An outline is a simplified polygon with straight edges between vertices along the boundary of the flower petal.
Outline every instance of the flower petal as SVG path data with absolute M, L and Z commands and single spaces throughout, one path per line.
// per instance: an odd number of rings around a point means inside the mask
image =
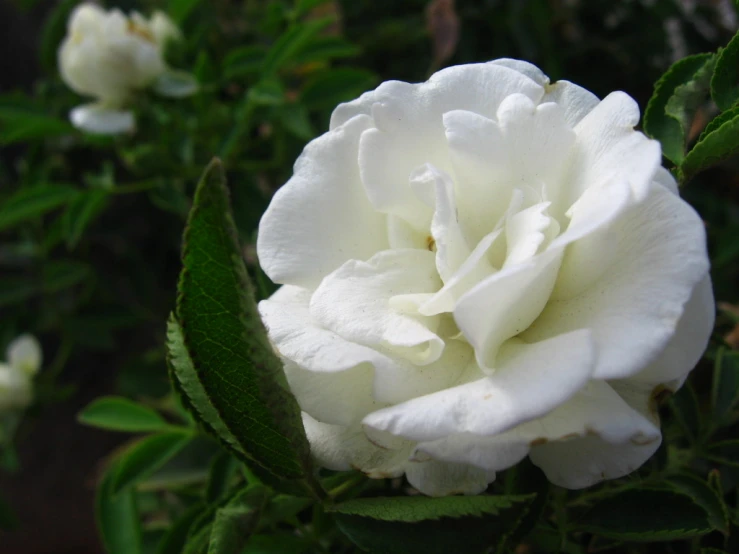
M 554 286 L 562 255 L 555 250 L 550 250 L 524 264 L 508 267 L 483 280 L 468 291 L 459 299 L 453 313 L 459 329 L 474 348 L 478 364 L 485 370 L 492 370 L 496 365 L 495 357 L 501 344 L 525 330 L 539 315 L 545 307 Z
M 435 74 L 425 83 L 414 85 L 395 81 L 384 83 L 374 91 L 349 104 L 339 105 L 332 117 L 332 125 L 344 120 L 348 114 L 361 113 L 372 114 L 376 128 L 363 133 L 360 145 L 359 160 L 362 179 L 372 204 L 381 212 L 395 214 L 413 221 L 423 215 L 423 204 L 413 195 L 408 184 L 409 176 L 414 169 L 430 161 L 438 168 L 449 173 L 451 169 L 443 124 L 443 114 L 453 110 L 468 110 L 493 118 L 499 105 L 506 97 L 515 92 L 537 101 L 543 94 L 543 88 L 517 71 L 495 64 L 469 64 L 445 69 Z
M 594 364 L 595 352 L 589 331 L 581 330 L 536 344 L 509 344 L 501 352 L 502 364 L 493 375 L 371 413 L 362 420 L 367 432 L 374 438 L 373 431 L 386 432 L 398 437 L 421 442 L 431 441 L 457 434 L 496 435 L 532 419 L 541 417 L 570 398 L 589 381 Z
M 390 306 L 390 299 L 397 295 L 435 292 L 441 286 L 436 272 L 434 254 L 427 250 L 408 249 L 404 250 L 387 250 L 378 253 L 366 262 L 351 260 L 325 278 L 312 296 L 310 307 L 311 316 L 320 325 L 339 334 L 346 339 L 369 346 L 387 348 L 398 355 L 420 365 L 431 363 L 440 358 L 445 343 L 433 332 L 438 323 L 438 317 L 415 316 L 397 311 Z
M 257 250 L 261 265 L 272 280 L 278 283 L 309 287 L 316 287 L 324 277 L 350 259 L 363 260 L 388 247 L 385 217 L 374 210 L 365 195 L 359 176 L 357 164 L 359 134 L 371 125 L 371 118 L 362 115 L 310 142 L 296 162 L 293 177 L 277 191 L 260 223 L 257 244 Z
M 600 101 L 597 96 L 585 89 L 577 85 L 565 80 L 561 80 L 546 86 L 546 93 L 540 102 L 555 102 L 564 110 L 564 118 L 568 125 L 573 128 L 589 113 L 598 105 Z
M 589 187 L 609 181 L 623 180 L 629 183 L 638 200 L 642 199 L 661 162 L 661 150 L 659 142 L 647 138 L 641 133 L 634 130 L 639 121 L 639 108 L 635 101 L 623 92 L 615 92 L 610 94 L 586 115 L 575 127 L 576 139 L 568 174 L 565 179 L 567 186 L 564 205 L 571 205 Z
M 410 484 L 420 492 L 429 496 L 438 497 L 456 494 L 475 495 L 484 491 L 490 482 L 494 481 L 496 472 L 483 470 L 469 465 L 440 462 L 434 460 L 425 462 L 411 462 L 405 467 L 406 476 Z
M 552 298 L 536 321 L 521 336 L 528 341 L 535 341 L 577 329 L 587 328 L 593 331 L 599 354 L 594 377 L 598 379 L 617 379 L 634 375 L 656 360 L 675 333 L 684 309 L 697 283 L 704 278 L 708 269 L 704 227 L 700 219 L 690 206 L 661 185 L 650 184 L 646 199 L 627 207 L 626 211 L 612 223 L 570 244 L 560 272 L 560 280 Z M 579 272 L 588 276 L 587 281 L 578 281 L 579 286 L 560 287 L 563 276 L 573 276 Z M 704 344 L 697 337 L 692 345 Z
M 362 471 L 372 478 L 385 478 L 398 477 L 403 474 L 403 467 L 406 463 L 410 445 L 406 445 L 397 451 L 393 451 L 377 447 L 368 440 L 359 427 L 347 427 L 322 423 L 316 420 L 307 414 L 303 412 L 303 422 L 306 433 L 311 446 L 311 452 L 321 466 L 331 470 L 340 471 L 355 469 Z
M 556 485 L 570 489 L 580 489 L 588 487 L 607 479 L 615 479 L 631 473 L 642 465 L 656 452 L 661 442 L 660 438 L 648 444 L 639 445 L 630 442 L 615 444 L 606 441 L 596 436 L 588 436 L 577 439 L 543 444 L 532 448 L 530 455 L 532 462 L 543 470 L 549 480 Z
M 20 370 L 27 375 L 35 375 L 40 369 L 42 362 L 42 352 L 40 344 L 35 337 L 26 334 L 20 336 L 12 341 L 8 346 L 6 354 L 9 365 Z
M 75 107 L 70 113 L 70 120 L 75 127 L 86 132 L 97 134 L 118 134 L 132 132 L 135 128 L 134 114 L 130 111 L 112 109 L 97 103 L 93 103 Z
M 654 384 L 660 383 L 665 384 L 673 391 L 678 389 L 701 358 L 708 344 L 715 319 L 715 306 L 710 276 L 706 275 L 696 286 L 690 298 L 686 304 L 674 334 L 659 357 L 644 370 L 633 376 L 632 380 Z

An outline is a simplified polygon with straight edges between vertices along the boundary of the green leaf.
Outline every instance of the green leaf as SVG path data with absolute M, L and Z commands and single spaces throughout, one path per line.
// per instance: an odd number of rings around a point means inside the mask
M 116 495 L 113 493 L 112 484 L 118 470 L 118 464 L 114 464 L 108 470 L 98 486 L 96 497 L 96 514 L 97 526 L 103 543 L 108 554 L 142 554 L 142 532 L 138 510 L 133 488 Z
M 278 38 L 267 53 L 262 66 L 262 71 L 264 75 L 268 76 L 273 74 L 281 69 L 289 63 L 294 61 L 296 56 L 310 43 L 317 33 L 334 21 L 334 17 L 328 17 L 295 24 Z
M 91 275 L 91 267 L 85 263 L 72 260 L 58 260 L 47 264 L 43 268 L 43 287 L 42 285 L 43 292 L 48 294 L 57 292 L 81 283 Z
M 238 469 L 239 464 L 238 460 L 227 451 L 223 451 L 214 458 L 210 469 L 210 473 L 205 495 L 207 502 L 216 502 L 227 493 L 234 476 Z
M 680 167 L 686 178 L 688 178 L 705 169 L 739 153 L 739 112 L 732 110 L 730 119 L 721 118 L 719 125 L 700 139 L 686 156 Z
M 68 121 L 31 109 L 20 109 L 10 106 L 0 106 L 0 145 L 5 145 L 41 139 L 72 133 L 74 129 Z
M 315 132 L 310 121 L 307 109 L 301 103 L 291 103 L 283 106 L 278 112 L 278 117 L 281 124 L 291 133 L 301 140 L 308 141 L 315 137 Z M 260 272 L 257 276 L 261 276 Z
M 664 490 L 642 489 L 628 489 L 598 502 L 577 521 L 573 523 L 574 530 L 587 532 L 618 540 L 643 542 L 675 540 L 699 536 L 710 532 L 713 528 L 704 509 L 687 496 L 681 493 Z
M 501 540 L 527 511 L 534 495 L 518 496 L 455 496 L 436 498 L 421 497 L 365 498 L 351 500 L 327 509 L 334 514 L 338 527 L 356 544 L 363 549 L 389 554 L 482 553 Z
M 276 79 L 270 78 L 261 81 L 249 89 L 248 96 L 249 100 L 256 105 L 271 106 L 279 105 L 285 103 L 285 91 L 280 81 Z
M 308 12 L 316 7 L 325 3 L 330 0 L 297 0 L 295 6 L 295 13 L 296 17 L 300 17 L 304 15 Z
M 694 390 L 690 383 L 686 383 L 677 393 L 670 397 L 668 403 L 676 419 L 682 428 L 689 440 L 693 443 L 699 437 L 701 428 L 701 420 L 698 400 Z
M 170 428 L 168 422 L 152 409 L 122 397 L 109 396 L 96 399 L 79 413 L 78 421 L 83 424 L 108 430 L 136 433 L 161 431 Z
M 704 457 L 727 466 L 734 467 L 739 467 L 739 440 L 726 440 L 710 444 L 703 452 Z
M 194 95 L 199 89 L 199 84 L 194 75 L 185 71 L 175 70 L 169 69 L 159 76 L 153 85 L 154 92 L 163 97 L 179 99 Z
M 41 63 L 45 70 L 51 73 L 56 70 L 57 62 L 58 49 L 67 31 L 67 23 L 72 11 L 79 2 L 76 0 L 63 0 L 60 2 L 56 3 L 52 11 L 47 17 L 41 32 L 40 47 L 40 51 Z
M 224 74 L 227 79 L 259 73 L 264 62 L 267 50 L 263 45 L 249 45 L 232 50 L 227 54 L 223 62 Z
M 258 485 L 249 487 L 237 495 L 223 507 L 217 510 L 211 531 L 209 545 L 208 554 L 241 554 L 248 539 L 255 528 L 259 517 L 259 512 L 264 504 L 267 496 L 265 487 Z
M 735 353 L 725 348 L 719 348 L 714 364 L 711 397 L 711 403 L 713 410 L 713 421 L 719 424 L 726 422 L 728 417 L 739 404 L 739 359 Z
M 62 217 L 62 224 L 64 231 L 65 240 L 68 248 L 73 249 L 79 241 L 84 231 L 87 227 L 107 206 L 108 192 L 102 189 L 92 189 L 87 191 L 81 192 L 72 199 Z
M 217 160 L 210 164 L 198 186 L 183 241 L 183 266 L 178 289 L 177 314 L 183 341 L 177 346 L 176 330 L 172 325 L 175 352 L 172 359 L 176 374 L 184 373 L 187 384 L 181 382 L 187 394 L 187 386 L 195 393 L 189 399 L 199 413 L 207 412 L 205 421 L 220 433 L 226 429 L 224 440 L 231 445 L 235 439 L 241 450 L 269 471 L 283 479 L 300 479 L 312 484 L 312 472 L 309 450 L 297 402 L 288 389 L 280 358 L 275 355 L 258 312 L 238 242 L 222 166 Z M 315 494 L 320 492 L 313 483 Z
M 306 538 L 298 536 L 291 532 L 278 530 L 273 531 L 268 534 L 256 534 L 251 536 L 245 548 L 241 554 L 302 554 L 308 552 L 315 553 L 315 546 Z
M 19 520 L 8 503 L 0 496 L 0 530 L 5 531 L 12 531 L 18 528 L 19 524 Z
M 719 52 L 715 70 L 713 78 L 711 82 L 711 91 L 712 97 L 717 106 L 723 111 L 728 110 L 739 101 L 739 32 L 732 39 L 726 47 Z
M 299 64 L 303 64 L 315 62 L 323 62 L 334 59 L 343 58 L 347 58 L 356 56 L 362 51 L 359 47 L 339 37 L 331 36 L 321 36 L 315 38 L 311 43 L 302 49 L 300 53 L 295 56 L 294 61 Z
M 669 477 L 668 484 L 676 490 L 690 497 L 693 501 L 704 509 L 708 515 L 709 521 L 714 528 L 725 534 L 729 534 L 729 517 L 728 510 L 722 498 L 703 480 L 691 474 L 682 474 Z
M 363 69 L 339 68 L 322 72 L 308 82 L 302 91 L 301 100 L 305 106 L 312 109 L 323 108 L 333 108 L 338 104 L 355 98 L 373 86 L 376 81 L 375 75 L 371 72 Z
M 181 554 L 187 540 L 188 533 L 194 521 L 201 515 L 205 508 L 205 503 L 199 502 L 187 509 L 173 524 L 161 540 L 156 550 L 156 554 Z
M 177 23 L 182 23 L 197 5 L 199 4 L 200 0 L 169 0 L 167 12 L 172 19 Z
M 118 464 L 118 470 L 114 478 L 111 489 L 114 495 L 129 488 L 150 476 L 163 466 L 179 452 L 192 440 L 193 436 L 191 432 L 187 430 L 171 431 L 150 435 L 138 441 L 122 454 Z
M 656 83 L 654 92 L 647 105 L 644 117 L 644 129 L 647 135 L 661 142 L 663 155 L 677 165 L 683 160 L 685 151 L 686 131 L 685 122 L 676 117 L 672 114 L 682 112 L 678 109 L 682 98 L 692 97 L 696 87 L 693 83 L 697 75 L 712 59 L 714 54 L 697 54 L 682 59 L 671 66 L 668 70 Z M 671 108 L 671 114 L 666 110 L 669 104 Z M 705 75 L 701 73 L 703 80 Z
M 731 120 L 738 116 L 739 116 L 739 106 L 735 106 L 735 107 L 719 114 L 709 122 L 701 133 L 697 142 L 701 142 L 704 138 L 726 122 Z
M 77 192 L 73 187 L 62 185 L 39 185 L 35 186 L 22 188 L 5 200 L 0 207 L 0 232 L 18 224 L 41 216 L 63 205 L 76 196 Z

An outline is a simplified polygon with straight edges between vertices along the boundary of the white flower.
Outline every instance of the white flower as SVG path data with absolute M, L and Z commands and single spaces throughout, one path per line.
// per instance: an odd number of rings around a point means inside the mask
M 292 179 L 276 193 L 260 224 L 257 249 L 262 266 L 271 279 L 284 286 L 259 306 L 273 343 L 284 360 L 289 383 L 300 404 L 313 453 L 322 466 L 340 471 L 354 467 L 373 477 L 405 476 L 424 494 L 480 493 L 502 471 L 528 456 L 555 484 L 576 489 L 633 472 L 653 454 L 662 440 L 653 397 L 664 389 L 677 390 L 702 355 L 713 325 L 714 309 L 703 225 L 695 211 L 679 197 L 675 181 L 661 165 L 660 145 L 634 130 L 640 115 L 635 101 L 618 91 L 599 101 L 592 93 L 567 81 L 551 83 L 539 69 L 522 61 L 506 60 L 447 68 L 420 85 L 389 81 L 334 111 L 329 132 L 311 142 L 297 161 Z
M 182 72 L 172 72 L 166 65 L 163 54 L 167 42 L 180 37 L 180 31 L 165 14 L 156 11 L 150 20 L 135 12 L 128 17 L 116 9 L 106 11 L 93 3 L 83 3 L 73 11 L 68 22 L 67 35 L 60 46 L 58 54 L 60 73 L 66 84 L 77 93 L 95 98 L 97 102 L 76 107 L 70 114 L 71 121 L 78 128 L 95 133 L 115 134 L 131 131 L 135 124 L 133 113 L 126 108 L 136 92 L 153 85 L 160 94 L 172 96 L 183 96 L 194 92 L 196 84 L 189 74 L 187 90 L 170 91 L 164 86 L 156 86 L 159 79 L 170 80 L 171 72 L 181 77 Z
M 24 409 L 32 402 L 33 394 L 32 379 L 41 367 L 42 355 L 39 343 L 35 338 L 29 335 L 22 335 L 11 342 L 6 351 L 6 357 L 7 363 L 0 363 L 0 413 Z

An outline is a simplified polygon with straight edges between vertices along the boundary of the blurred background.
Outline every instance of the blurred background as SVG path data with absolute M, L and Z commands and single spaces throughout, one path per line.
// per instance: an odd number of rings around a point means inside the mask
M 57 48 L 64 35 L 67 17 L 78 2 L 65 0 L 0 0 L 0 352 L 19 333 L 33 333 L 42 343 L 45 364 L 36 380 L 36 399 L 16 430 L 0 444 L 0 511 L 8 511 L 0 538 L 0 554 L 100 554 L 93 509 L 95 481 L 105 460 L 127 437 L 84 427 L 75 422 L 78 411 L 98 395 L 118 393 L 166 410 L 170 401 L 163 346 L 166 316 L 174 305 L 181 234 L 194 185 L 203 168 L 215 154 L 225 161 L 244 253 L 263 296 L 274 289 L 255 264 L 255 229 L 272 193 L 289 177 L 293 162 L 307 141 L 325 131 L 332 108 L 385 80 L 421 81 L 442 67 L 503 57 L 521 58 L 540 66 L 553 80 L 570 79 L 601 96 L 620 89 L 634 97 L 643 110 L 658 78 L 673 62 L 689 54 L 712 51 L 727 43 L 737 29 L 737 4 L 728 0 L 140 0 L 109 1 L 103 5 L 147 13 L 161 8 L 180 25 L 184 40 L 166 51 L 170 65 L 194 73 L 202 88 L 196 96 L 174 101 L 143 94 L 136 102 L 137 131 L 124 136 L 108 137 L 81 133 L 68 124 L 67 113 L 82 100 L 62 83 L 57 70 Z M 717 299 L 729 314 L 739 300 L 739 176 L 736 159 L 699 175 L 682 192 L 707 221 Z M 264 73 L 264 59 L 277 43 L 284 47 L 269 75 Z M 712 115 L 709 108 L 697 113 L 691 138 L 696 138 Z M 718 322 L 727 342 L 736 345 L 730 316 Z M 34 187 L 35 197 L 18 200 L 17 191 Z M 697 372 L 696 387 L 706 380 Z

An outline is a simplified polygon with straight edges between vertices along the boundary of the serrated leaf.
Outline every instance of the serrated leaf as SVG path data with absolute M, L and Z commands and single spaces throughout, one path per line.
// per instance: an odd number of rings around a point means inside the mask
M 709 122 L 701 133 L 697 142 L 701 141 L 709 134 L 717 129 L 726 122 L 738 116 L 739 116 L 739 106 L 735 106 L 735 107 L 719 114 Z
M 103 189 L 92 189 L 92 190 L 81 192 L 72 199 L 62 217 L 62 224 L 64 231 L 65 241 L 68 248 L 71 249 L 75 247 L 79 241 L 84 231 L 88 226 L 106 207 L 108 198 L 108 192 Z
M 114 495 L 129 488 L 150 476 L 163 466 L 187 445 L 193 438 L 193 434 L 187 430 L 164 432 L 148 436 L 138 441 L 122 454 L 118 463 L 118 469 L 114 477 L 111 489 Z
M 116 495 L 112 493 L 112 483 L 119 466 L 115 464 L 108 469 L 98 486 L 96 497 L 96 513 L 97 527 L 106 550 L 108 554 L 142 554 L 142 531 L 134 491 L 128 490 Z
M 629 489 L 607 498 L 597 503 L 572 524 L 574 530 L 592 533 L 617 540 L 643 542 L 675 540 L 699 536 L 710 532 L 713 528 L 704 509 L 693 501 L 689 496 L 674 491 L 647 489 Z
M 307 107 L 312 109 L 325 108 L 333 108 L 339 103 L 353 99 L 373 86 L 376 80 L 375 74 L 364 69 L 340 68 L 332 69 L 322 72 L 305 84 L 301 96 L 301 102 Z
M 726 440 L 711 444 L 703 451 L 704 457 L 727 466 L 735 467 L 739 467 L 739 440 Z
M 681 127 L 683 139 L 683 148 L 688 137 L 696 111 L 708 99 L 710 88 L 710 82 L 716 61 L 715 55 L 709 55 L 701 66 L 696 71 L 689 81 L 676 87 L 665 107 L 665 113 L 679 122 Z
M 109 396 L 96 399 L 78 414 L 78 421 L 83 424 L 108 430 L 136 433 L 143 432 L 161 431 L 169 427 L 168 422 L 152 409 L 122 397 Z
M 678 491 L 690 497 L 693 501 L 704 509 L 708 515 L 709 521 L 713 527 L 725 534 L 729 534 L 729 517 L 728 510 L 721 496 L 716 493 L 705 481 L 691 474 L 681 474 L 672 476 L 668 478 L 669 485 Z
M 713 419 L 718 424 L 726 422 L 727 418 L 739 404 L 739 359 L 736 354 L 725 348 L 720 348 L 715 359 L 711 395 L 711 403 L 713 411 Z
M 302 51 L 321 30 L 334 21 L 333 17 L 328 17 L 295 24 L 278 38 L 267 53 L 262 66 L 262 72 L 265 76 L 269 76 L 280 70 L 287 64 L 293 61 L 296 56 Z
M 677 165 L 683 160 L 685 151 L 686 132 L 680 120 L 667 113 L 668 104 L 676 93 L 678 88 L 689 84 L 693 81 L 696 74 L 714 55 L 710 54 L 698 54 L 684 58 L 673 64 L 663 76 L 656 83 L 654 92 L 647 105 L 644 117 L 644 129 L 647 135 L 661 142 L 663 155 Z M 673 111 L 677 108 L 678 101 L 673 99 Z
M 258 485 L 249 487 L 237 495 L 223 507 L 217 510 L 211 531 L 208 554 L 241 554 L 248 539 L 255 528 L 258 521 L 260 511 L 266 499 L 266 488 Z
M 72 187 L 64 185 L 39 185 L 35 186 L 22 188 L 5 200 L 0 207 L 0 231 L 10 228 L 18 224 L 41 216 L 63 205 L 69 201 L 76 195 L 77 191 Z
M 720 125 L 716 126 L 712 131 L 701 138 L 686 156 L 680 167 L 686 177 L 691 177 L 700 171 L 712 166 L 739 153 L 739 112 L 732 112 L 732 118 L 725 120 L 721 120 Z
M 722 111 L 727 110 L 739 101 L 739 32 L 732 39 L 726 47 L 719 52 L 715 70 L 711 84 L 711 92 L 713 100 Z
M 266 469 L 282 479 L 299 479 L 312 484 L 310 455 L 297 402 L 288 389 L 281 362 L 272 349 L 255 303 L 252 287 L 243 261 L 231 212 L 224 174 L 220 162 L 214 161 L 207 169 L 197 188 L 183 242 L 183 267 L 178 288 L 177 315 L 183 341 L 181 346 L 192 365 L 189 377 L 197 379 L 202 389 L 197 394 L 201 405 L 206 398 L 212 408 L 208 417 L 212 426 L 220 420 L 227 430 L 225 440 L 230 443 L 235 439 L 242 450 Z
M 368 498 L 351 500 L 328 509 L 334 516 L 339 527 L 355 544 L 367 550 L 389 554 L 482 553 L 501 540 L 513 525 L 527 512 L 534 495 L 518 496 L 482 496 L 455 496 L 436 498 L 420 497 Z
M 686 383 L 679 391 L 670 398 L 668 403 L 672 412 L 688 438 L 692 443 L 699 437 L 701 429 L 701 424 L 700 411 L 697 397 L 690 383 Z

